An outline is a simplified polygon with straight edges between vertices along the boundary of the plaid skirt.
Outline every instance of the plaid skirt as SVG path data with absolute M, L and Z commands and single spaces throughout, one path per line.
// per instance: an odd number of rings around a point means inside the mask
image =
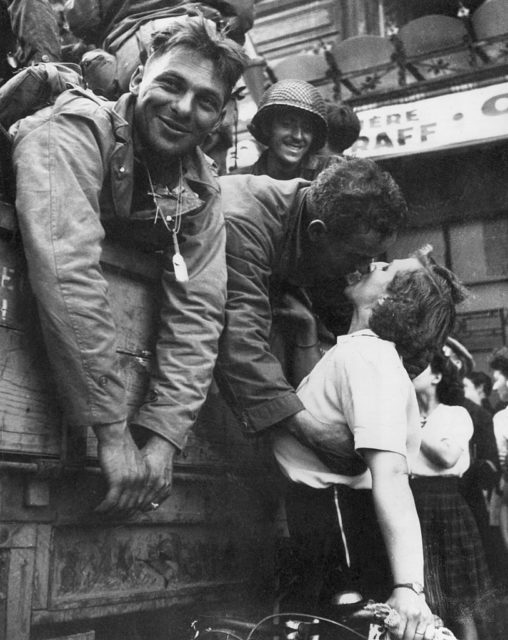
M 478 529 L 472 513 L 459 491 L 459 477 L 420 477 L 411 479 L 411 485 L 421 525 L 424 548 L 426 598 L 430 608 L 446 622 L 465 617 L 479 617 L 493 604 L 494 594 Z

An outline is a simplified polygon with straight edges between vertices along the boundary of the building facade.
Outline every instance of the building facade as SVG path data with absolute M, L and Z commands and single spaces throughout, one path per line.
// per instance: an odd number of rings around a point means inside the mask
M 392 173 L 403 188 L 410 207 L 410 221 L 388 258 L 403 256 L 424 243 L 432 243 L 437 257 L 458 274 L 472 293 L 461 309 L 455 334 L 474 354 L 477 368 L 488 370 L 487 360 L 493 348 L 507 343 L 508 303 L 508 67 L 508 0 L 342 0 L 315 0 L 308 2 L 260 0 L 251 39 L 257 54 L 263 56 L 268 66 L 268 82 L 287 77 L 300 77 L 318 86 L 325 97 L 351 104 L 363 123 L 360 138 L 348 154 L 375 159 Z

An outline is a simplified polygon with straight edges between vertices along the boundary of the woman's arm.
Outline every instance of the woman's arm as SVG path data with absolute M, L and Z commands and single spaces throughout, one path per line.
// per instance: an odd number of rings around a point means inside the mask
M 401 454 L 371 449 L 363 449 L 362 453 L 371 472 L 373 484 L 373 496 L 376 512 L 388 554 L 395 584 L 417 582 L 423 585 L 423 550 L 420 526 L 412 494 L 409 485 L 406 459 Z M 433 616 L 423 596 L 417 594 L 409 588 L 395 588 L 387 602 L 401 614 L 401 624 L 395 637 L 404 640 L 413 640 L 418 629 L 417 638 L 432 639 L 434 632 L 434 623 Z
M 420 449 L 422 454 L 430 461 L 438 467 L 445 469 L 450 469 L 456 464 L 465 449 L 462 442 L 455 441 L 451 438 L 447 436 L 439 438 L 423 438 Z
M 467 411 L 461 407 L 447 407 L 448 413 L 440 414 L 442 422 L 430 424 L 422 430 L 422 440 L 420 451 L 425 457 L 439 469 L 450 469 L 454 467 L 469 446 L 469 442 L 473 434 L 473 423 Z

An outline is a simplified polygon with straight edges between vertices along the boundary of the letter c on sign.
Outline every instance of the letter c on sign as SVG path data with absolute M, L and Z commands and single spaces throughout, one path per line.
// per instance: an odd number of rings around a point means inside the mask
M 482 114 L 489 116 L 495 116 L 499 115 L 508 114 L 508 93 L 500 94 L 501 95 L 494 96 L 485 102 L 482 107 Z

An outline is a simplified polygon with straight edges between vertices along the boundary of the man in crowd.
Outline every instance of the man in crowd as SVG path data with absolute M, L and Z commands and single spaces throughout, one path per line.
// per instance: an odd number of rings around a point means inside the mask
M 254 165 L 240 169 L 236 173 L 259 175 L 266 175 L 279 180 L 287 180 L 299 177 L 311 180 L 328 164 L 328 158 L 315 154 L 326 143 L 327 131 L 326 106 L 320 92 L 312 85 L 305 81 L 288 79 L 277 82 L 268 88 L 263 94 L 257 111 L 248 128 L 255 139 L 267 148 L 263 152 Z
M 226 288 L 225 237 L 218 184 L 198 146 L 213 129 L 220 126 L 226 102 L 243 68 L 245 56 L 241 47 L 216 30 L 216 26 L 201 18 L 185 18 L 154 38 L 152 54 L 131 81 L 131 92 L 122 96 L 113 106 L 77 88 L 63 93 L 54 104 L 21 121 L 14 139 L 13 156 L 17 182 L 16 206 L 32 285 L 38 304 L 42 329 L 64 415 L 70 426 L 79 430 L 91 424 L 97 437 L 99 461 L 108 483 L 108 492 L 97 510 L 127 514 L 138 509 L 156 508 L 170 493 L 173 456 L 185 445 L 186 437 L 206 396 L 216 358 L 218 336 L 222 329 Z M 155 362 L 146 399 L 129 426 L 124 386 L 116 351 L 116 332 L 108 298 L 107 285 L 100 266 L 101 242 L 106 233 L 134 246 L 163 252 L 161 310 Z M 140 437 L 140 449 L 135 442 L 136 431 Z
M 332 102 L 328 102 L 326 106 L 327 108 L 328 133 L 326 146 L 322 149 L 322 154 L 337 155 L 341 154 L 355 143 L 360 134 L 361 128 L 361 123 L 358 117 L 351 107 L 338 103 Z
M 266 148 L 253 165 L 238 169 L 234 173 L 242 174 L 265 175 L 281 180 L 287 180 L 299 177 L 308 180 L 314 179 L 334 158 L 352 145 L 359 136 L 360 122 L 353 110 L 347 106 L 336 103 L 326 103 L 317 88 L 303 80 L 287 79 L 275 83 L 264 92 L 257 110 L 248 128 L 253 137 Z
M 217 377 L 221 389 L 247 433 L 259 433 L 283 421 L 302 436 L 299 422 L 304 408 L 271 346 L 272 309 L 278 306 L 285 292 L 289 291 L 311 306 L 322 289 L 329 291 L 329 302 L 333 307 L 341 304 L 346 275 L 357 270 L 367 270 L 373 258 L 383 254 L 394 241 L 406 215 L 406 204 L 398 187 L 389 174 L 383 172 L 371 160 L 354 159 L 338 161 L 324 170 L 312 184 L 301 180 L 277 181 L 265 176 L 225 176 L 220 178 L 227 231 L 228 295 L 225 329 L 221 338 Z

